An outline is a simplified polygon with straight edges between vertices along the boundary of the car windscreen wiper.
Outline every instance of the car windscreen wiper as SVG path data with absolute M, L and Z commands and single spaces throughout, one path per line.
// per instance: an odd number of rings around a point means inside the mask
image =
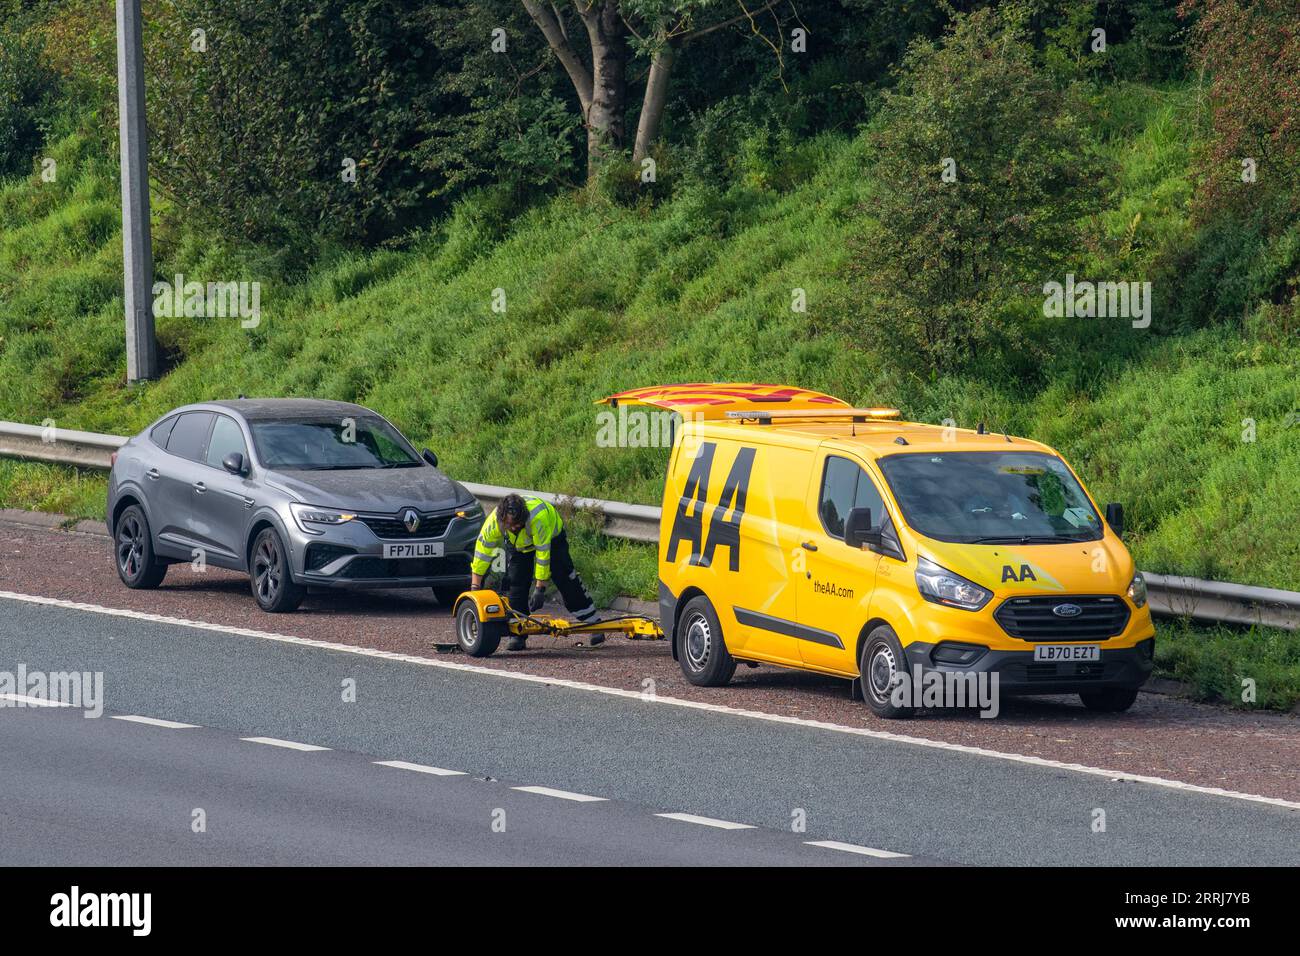
M 993 544 L 1049 544 L 1095 540 L 1089 536 L 1058 535 L 1024 535 L 1020 536 L 997 536 L 981 537 L 973 539 L 968 543 Z

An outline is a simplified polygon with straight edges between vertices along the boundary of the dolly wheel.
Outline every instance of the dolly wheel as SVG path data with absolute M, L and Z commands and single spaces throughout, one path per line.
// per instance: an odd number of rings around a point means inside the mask
M 494 653 L 497 649 L 506 627 L 505 623 L 498 621 L 480 622 L 477 605 L 472 600 L 464 600 L 456 611 L 455 624 L 458 644 L 465 653 L 473 657 L 487 657 Z

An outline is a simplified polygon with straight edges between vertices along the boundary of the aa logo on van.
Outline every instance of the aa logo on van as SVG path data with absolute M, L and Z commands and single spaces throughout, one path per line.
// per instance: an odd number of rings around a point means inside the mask
M 1046 590 L 1064 590 L 1064 586 L 1042 567 L 1031 563 L 1016 555 L 1012 554 L 1004 556 L 1000 569 L 1000 583 L 1025 583 L 1034 585 L 1038 588 Z
M 676 561 L 679 544 L 689 544 L 689 564 L 711 567 L 717 547 L 727 548 L 729 571 L 738 572 L 740 568 L 740 525 L 744 515 L 746 498 L 756 452 L 754 447 L 741 447 L 731 467 L 716 505 L 709 520 L 707 538 L 704 533 L 704 514 L 708 506 L 709 480 L 717 449 L 716 443 L 709 442 L 701 444 L 680 496 L 664 560 L 669 564 Z
M 1019 571 L 1014 565 L 1004 565 L 1002 571 L 1001 582 L 1004 583 L 1010 581 L 1014 582 L 1031 581 L 1036 581 L 1037 579 L 1031 566 L 1027 564 L 1023 564 L 1019 566 Z

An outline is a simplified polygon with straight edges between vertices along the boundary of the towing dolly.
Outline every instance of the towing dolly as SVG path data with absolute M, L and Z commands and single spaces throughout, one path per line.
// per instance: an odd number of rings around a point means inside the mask
M 608 635 L 619 634 L 634 640 L 662 640 L 665 636 L 659 623 L 643 616 L 623 615 L 592 622 L 576 622 L 554 617 L 525 614 L 511 608 L 505 598 L 493 590 L 480 589 L 462 593 L 454 603 L 456 641 L 452 643 L 437 643 L 434 648 L 441 652 L 461 651 L 473 657 L 486 657 L 494 653 L 503 637 L 543 635 L 562 637 L 577 635 L 591 635 L 589 646 L 599 645 Z

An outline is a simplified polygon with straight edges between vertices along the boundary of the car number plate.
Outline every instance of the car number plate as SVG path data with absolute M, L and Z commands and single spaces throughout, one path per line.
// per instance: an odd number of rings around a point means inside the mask
M 1034 646 L 1034 661 L 1066 662 L 1075 661 L 1083 662 L 1100 660 L 1101 645 L 1057 644 L 1048 644 Z
M 443 543 L 439 541 L 413 541 L 415 542 L 385 543 L 383 547 L 383 558 L 388 559 L 443 557 Z

